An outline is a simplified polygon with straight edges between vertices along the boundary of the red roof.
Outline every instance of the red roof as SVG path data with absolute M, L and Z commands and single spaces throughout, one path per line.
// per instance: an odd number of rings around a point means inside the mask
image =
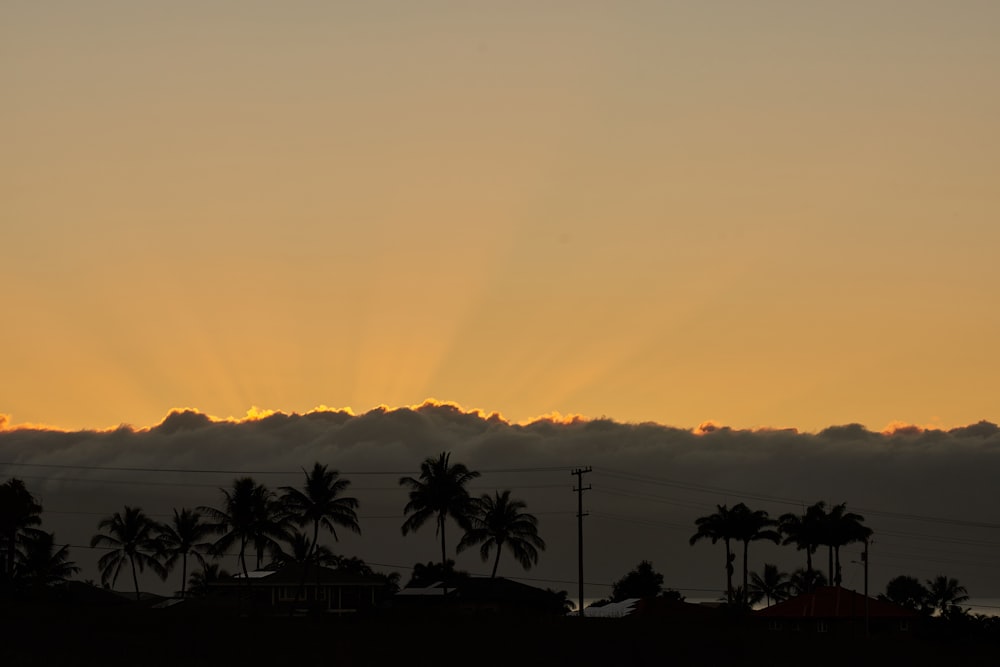
M 804 594 L 757 611 L 754 615 L 772 618 L 800 618 L 831 619 L 864 617 L 866 599 L 863 594 L 839 587 L 827 586 L 818 588 L 813 592 Z M 871 618 L 909 618 L 919 616 L 917 612 L 895 604 L 873 598 L 868 598 L 868 613 Z

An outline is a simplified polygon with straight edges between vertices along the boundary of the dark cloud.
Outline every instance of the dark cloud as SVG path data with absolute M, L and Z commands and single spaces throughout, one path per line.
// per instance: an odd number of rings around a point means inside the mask
M 714 597 L 723 581 L 723 552 L 709 545 L 688 546 L 696 518 L 712 511 L 717 504 L 743 502 L 776 515 L 819 501 L 842 502 L 865 515 L 876 536 L 872 551 L 872 586 L 878 590 L 892 575 L 907 573 L 924 579 L 941 572 L 959 578 L 974 596 L 1000 596 L 994 565 L 1000 558 L 999 502 L 1000 429 L 989 421 L 947 431 L 901 425 L 879 434 L 856 424 L 831 427 L 815 434 L 785 430 L 741 430 L 708 423 L 691 430 L 650 423 L 626 424 L 605 419 L 543 418 L 523 425 L 507 423 L 499 415 L 465 411 L 452 404 L 431 403 L 415 408 L 379 409 L 355 416 L 343 411 L 318 411 L 303 415 L 276 413 L 241 422 L 217 421 L 192 410 L 173 412 L 153 429 L 65 432 L 33 428 L 0 431 L 0 477 L 21 476 L 46 506 L 45 526 L 73 545 L 87 545 L 99 519 L 129 503 L 163 516 L 176 506 L 215 505 L 236 474 L 250 474 L 271 487 L 300 483 L 302 469 L 317 461 L 330 464 L 352 480 L 352 493 L 360 499 L 363 536 L 346 535 L 332 548 L 382 565 L 405 566 L 435 558 L 437 548 L 431 527 L 404 538 L 399 531 L 406 497 L 397 477 L 416 472 L 422 458 L 452 451 L 452 460 L 482 471 L 475 493 L 510 488 L 536 513 L 549 548 L 536 569 L 525 574 L 504 556 L 500 573 L 543 579 L 542 585 L 571 589 L 576 570 L 576 498 L 571 468 L 593 466 L 586 478 L 587 579 L 609 584 L 643 559 L 651 560 L 671 586 L 689 589 L 692 597 Z M 749 558 L 756 569 L 766 560 L 792 570 L 805 560 L 791 548 L 754 544 Z M 855 547 L 846 550 L 845 584 L 859 588 L 862 581 Z M 76 547 L 73 557 L 85 567 L 84 577 L 96 577 L 94 553 Z M 458 559 L 467 570 L 487 571 L 472 553 Z M 588 596 L 604 596 L 609 589 L 590 585 Z M 458 527 L 450 525 L 449 539 L 454 546 Z

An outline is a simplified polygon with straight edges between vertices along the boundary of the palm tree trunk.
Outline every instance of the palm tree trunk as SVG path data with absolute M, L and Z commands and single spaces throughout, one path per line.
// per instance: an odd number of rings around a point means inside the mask
M 733 567 L 732 562 L 735 557 L 731 554 L 730 541 L 727 537 L 724 541 L 726 549 L 726 561 L 727 583 L 727 601 L 731 604 L 733 601 L 733 588 L 732 583 Z
M 806 549 L 807 553 L 806 583 L 805 592 L 811 592 L 813 585 L 813 575 L 812 552 L 811 548 L 808 544 Z
M 841 573 L 841 569 L 839 557 L 839 545 L 834 547 L 835 561 L 835 586 L 840 587 L 842 579 Z
M 439 520 L 439 528 L 441 536 L 442 573 L 443 580 L 443 593 L 446 597 L 448 590 L 448 585 L 446 569 L 447 565 L 446 564 L 445 519 L 444 515 L 439 515 L 438 522 Z
M 12 580 L 16 550 L 16 530 L 11 530 L 6 537 L 6 552 L 7 557 L 5 565 L 5 572 Z
M 492 572 L 491 578 L 495 578 L 498 567 L 501 551 L 502 544 L 497 544 L 497 552 Z
M 186 591 L 186 586 L 187 552 L 182 554 L 182 580 L 181 597 L 184 598 Z
M 828 547 L 828 558 L 829 578 L 828 580 L 832 585 L 834 581 L 834 568 L 833 553 L 833 549 L 832 545 Z
M 442 571 L 446 570 L 446 549 L 445 526 L 445 520 L 442 515 L 439 519 L 439 527 L 441 535 L 441 544 L 442 566 Z
M 747 587 L 748 583 L 748 548 L 749 540 L 744 540 L 743 561 L 742 597 L 741 602 L 743 606 L 747 606 L 748 596 L 748 591 Z
M 251 589 L 250 580 L 246 563 L 245 553 L 246 547 L 246 539 L 241 537 L 241 546 L 239 554 L 239 560 L 244 576 L 248 597 L 251 593 Z
M 304 592 L 304 588 L 307 577 L 308 566 L 316 550 L 317 544 L 319 524 L 318 519 L 314 524 L 313 541 L 302 565 L 302 570 L 299 583 L 296 592 L 296 596 L 293 604 L 289 610 L 289 617 L 293 616 L 295 607 L 296 607 Z
M 135 565 L 134 557 L 131 553 L 129 556 L 132 572 L 136 595 L 136 601 L 138 602 L 140 599 L 140 594 Z

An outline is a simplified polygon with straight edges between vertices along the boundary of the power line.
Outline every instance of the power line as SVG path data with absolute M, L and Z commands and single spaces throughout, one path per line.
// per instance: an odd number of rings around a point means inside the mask
M 109 466 L 97 466 L 73 464 L 50 464 L 22 462 L 0 461 L 0 466 L 108 471 L 133 472 L 173 473 L 186 474 L 226 474 L 249 475 L 296 475 L 303 474 L 303 470 L 246 470 L 224 469 L 168 468 Z M 553 466 L 551 467 L 530 467 L 508 468 L 482 469 L 477 472 L 484 474 L 495 474 L 538 472 L 559 472 L 571 470 L 571 466 Z M 348 470 L 338 471 L 340 475 L 397 475 L 406 476 L 420 473 L 411 470 L 393 471 Z

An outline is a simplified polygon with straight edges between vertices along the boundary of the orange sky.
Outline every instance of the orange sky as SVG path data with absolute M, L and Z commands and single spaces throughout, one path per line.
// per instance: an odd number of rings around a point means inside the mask
M 808 431 L 847 421 L 880 428 L 892 421 L 950 426 L 998 418 L 1000 272 L 996 268 L 1000 234 L 1000 4 L 993 2 L 702 3 L 241 2 L 141 4 L 106 1 L 0 4 L 0 233 L 2 294 L 0 409 L 13 423 L 44 423 L 66 428 L 157 424 L 171 407 L 192 406 L 211 414 L 243 416 L 250 407 L 302 412 L 321 404 L 364 411 L 377 404 L 408 405 L 432 396 L 520 420 L 555 411 L 692 427 L 709 419 L 734 426 L 794 426 Z

